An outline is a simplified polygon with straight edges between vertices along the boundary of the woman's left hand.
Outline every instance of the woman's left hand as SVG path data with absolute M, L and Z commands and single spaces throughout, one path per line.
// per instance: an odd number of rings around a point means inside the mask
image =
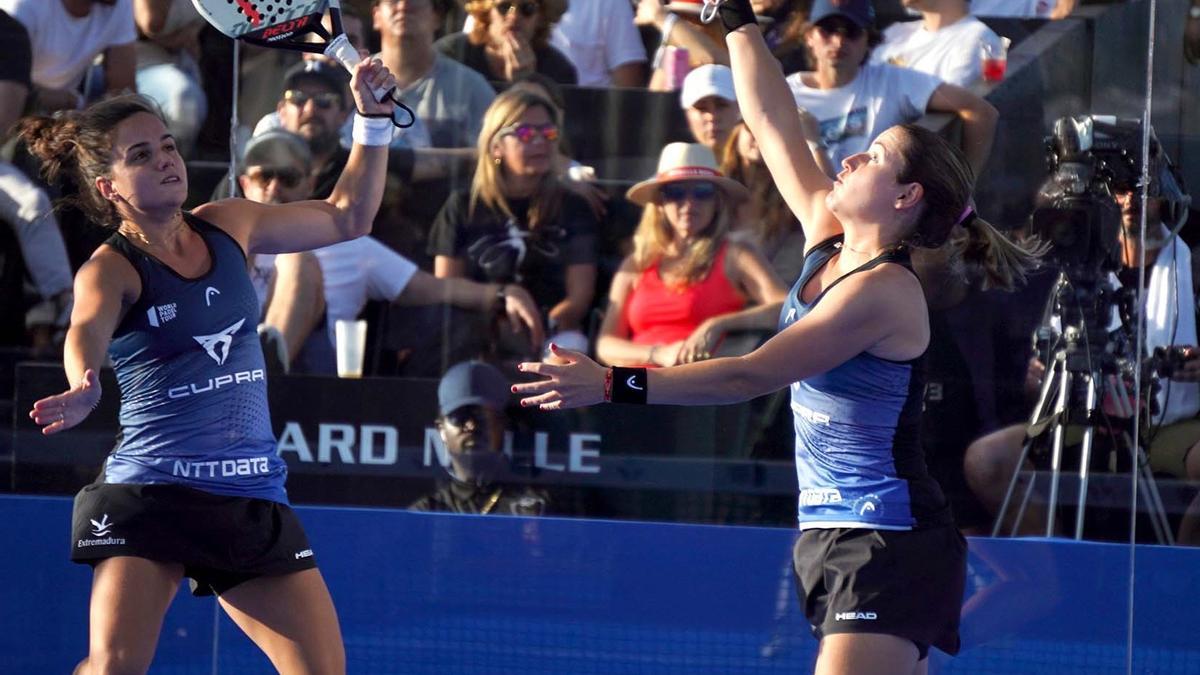
M 390 92 L 396 88 L 396 80 L 378 58 L 371 58 L 360 62 L 355 68 L 351 81 L 351 89 L 355 103 L 359 112 L 370 115 L 377 115 L 392 116 L 395 105 L 387 96 L 382 102 L 376 100 L 375 90 L 379 89 L 385 92 Z
M 526 362 L 518 365 L 518 370 L 544 377 L 537 381 L 514 384 L 511 391 L 525 396 L 520 400 L 523 407 L 537 406 L 543 410 L 555 410 L 587 406 L 603 402 L 606 369 L 579 352 L 560 348 L 552 343 L 551 351 L 564 365 L 555 365 L 544 362 Z
M 724 331 L 717 320 L 710 318 L 701 323 L 686 340 L 680 354 L 679 363 L 689 363 L 711 358 L 717 346 L 724 335 Z

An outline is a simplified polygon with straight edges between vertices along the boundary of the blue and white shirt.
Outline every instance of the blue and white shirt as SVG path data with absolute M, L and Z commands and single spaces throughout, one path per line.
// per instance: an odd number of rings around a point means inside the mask
M 798 514 L 800 528 L 864 528 L 906 530 L 951 522 L 948 504 L 938 484 L 927 471 L 919 436 L 924 381 L 923 356 L 910 361 L 891 361 L 863 352 L 827 372 L 791 384 L 791 396 L 795 433 L 795 458 L 799 489 Z M 802 271 L 781 311 L 780 331 L 803 317 L 820 302 L 829 289 L 849 276 L 891 261 L 912 270 L 906 249 L 886 252 L 835 281 L 808 304 L 801 300 L 802 288 L 840 249 L 841 235 L 816 245 L 807 255 Z
M 143 291 L 119 325 L 108 349 L 121 391 L 118 444 L 106 460 L 102 480 L 108 483 L 176 483 L 216 494 L 267 499 L 286 504 L 286 465 L 278 456 L 269 413 L 264 359 L 256 330 L 260 311 L 242 247 L 221 229 L 185 213 L 185 222 L 205 240 L 211 259 L 210 271 L 195 279 L 186 278 L 116 233 L 106 243 L 128 258 L 140 276 Z

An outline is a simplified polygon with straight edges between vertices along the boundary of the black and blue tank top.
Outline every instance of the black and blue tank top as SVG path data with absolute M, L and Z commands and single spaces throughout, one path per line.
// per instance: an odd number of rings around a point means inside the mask
M 924 381 L 923 356 L 909 361 L 892 361 L 863 352 L 828 371 L 790 385 L 795 434 L 795 460 L 799 487 L 798 514 L 800 528 L 863 528 L 907 530 L 951 522 L 947 501 L 927 470 L 919 436 Z M 841 235 L 820 243 L 807 253 L 802 271 L 781 311 L 780 331 L 809 313 L 832 287 L 849 276 L 890 262 L 913 271 L 906 248 L 884 253 L 834 281 L 809 303 L 802 302 L 802 289 L 842 247 Z
M 256 328 L 260 311 L 241 246 L 224 231 L 185 212 L 185 223 L 201 236 L 209 251 L 210 270 L 198 278 L 185 278 L 117 233 L 105 242 L 126 257 L 138 273 L 143 290 L 117 328 L 108 350 L 121 391 L 118 444 L 105 462 L 102 480 L 112 483 L 175 483 L 217 494 L 266 499 L 287 504 L 285 488 L 286 466 L 277 454 L 268 407 L 265 364 Z

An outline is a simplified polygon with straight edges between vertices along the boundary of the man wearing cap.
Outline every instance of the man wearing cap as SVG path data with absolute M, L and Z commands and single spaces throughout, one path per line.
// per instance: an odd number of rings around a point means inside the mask
M 719 164 L 727 140 L 734 127 L 741 119 L 741 113 L 736 100 L 731 70 L 727 66 L 711 64 L 699 67 L 689 72 L 683 83 L 680 100 L 691 132 L 696 141 L 712 150 Z
M 494 366 L 478 361 L 457 363 L 443 375 L 438 387 L 439 416 L 435 423 L 449 456 L 448 479 L 439 480 L 435 491 L 413 503 L 409 508 L 418 511 L 539 516 L 547 511 L 549 497 L 544 491 L 525 486 L 506 484 L 496 481 L 509 473 L 509 461 L 504 452 L 507 417 L 504 411 L 510 396 L 509 382 Z
M 296 263 L 294 276 L 275 276 L 275 292 L 267 304 L 267 324 L 278 328 L 290 358 L 299 358 L 297 368 L 312 373 L 333 373 L 332 327 L 338 319 L 355 319 L 369 300 L 380 300 L 406 306 L 444 304 L 471 310 L 503 313 L 517 327 L 523 326 L 540 346 L 543 332 L 540 316 L 532 299 L 524 289 L 515 285 L 481 284 L 463 278 L 440 279 L 418 269 L 416 265 L 369 235 L 314 250 L 320 277 L 318 286 L 310 268 Z M 273 130 L 250 139 L 238 183 L 248 199 L 265 203 L 284 203 L 305 199 L 313 190 L 311 146 L 299 136 L 283 130 Z M 254 264 L 270 279 L 271 266 L 260 259 Z M 319 306 L 324 306 L 326 331 L 312 330 L 320 326 Z M 323 304 L 312 298 L 315 288 L 320 288 Z M 280 295 L 286 287 L 294 291 Z M 276 265 L 278 275 L 285 270 Z
M 969 0 L 901 0 L 905 8 L 920 11 L 921 20 L 896 22 L 883 31 L 883 42 L 873 52 L 870 60 L 874 63 L 888 63 L 933 75 L 946 82 L 961 86 L 968 86 L 982 79 L 982 46 L 986 45 L 998 53 L 1003 49 L 1001 38 L 981 21 L 970 15 Z
M 893 125 L 913 121 L 929 111 L 955 114 L 962 121 L 961 148 L 976 174 L 980 173 L 990 150 L 998 117 L 997 110 L 980 97 L 961 87 L 943 82 L 935 76 L 886 64 L 868 64 L 869 51 L 880 41 L 874 26 L 874 10 L 869 0 L 815 0 L 809 17 L 810 23 L 804 34 L 816 70 L 792 74 L 787 79 L 797 105 L 811 113 L 819 122 L 820 137 L 808 140 L 826 152 L 836 170 L 846 158 L 866 150 L 878 134 Z

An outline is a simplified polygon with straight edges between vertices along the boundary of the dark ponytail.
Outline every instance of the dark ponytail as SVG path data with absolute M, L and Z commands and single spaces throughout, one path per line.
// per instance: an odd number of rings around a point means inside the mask
M 898 149 L 905 165 L 896 177 L 899 184 L 916 183 L 923 187 L 923 206 L 913 230 L 902 241 L 908 245 L 925 248 L 949 247 L 949 264 L 953 270 L 985 288 L 1011 289 L 1025 280 L 1028 272 L 1037 267 L 1047 247 L 1036 240 L 1014 242 L 976 214 L 970 200 L 976 176 L 960 150 L 932 131 L 913 124 L 899 125 L 907 137 Z
M 58 199 L 59 205 L 69 204 L 78 207 L 92 222 L 115 229 L 120 221 L 115 206 L 101 195 L 95 186 L 95 179 L 109 175 L 113 163 L 112 148 L 116 126 L 137 113 L 149 113 L 163 120 L 163 115 L 151 100 L 134 93 L 101 101 L 81 111 L 62 111 L 50 116 L 29 116 L 19 121 L 16 127 L 17 134 L 25 143 L 30 153 L 41 162 L 41 171 L 47 182 L 54 184 L 65 178 L 77 185 L 77 193 Z

